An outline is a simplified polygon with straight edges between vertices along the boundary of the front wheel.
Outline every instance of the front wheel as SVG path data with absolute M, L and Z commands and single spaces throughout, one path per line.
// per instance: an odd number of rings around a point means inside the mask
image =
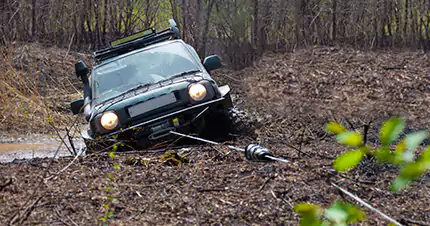
M 230 108 L 225 110 L 224 110 L 207 115 L 205 119 L 205 127 L 201 134 L 201 136 L 208 139 L 217 140 L 223 140 L 230 139 L 235 136 L 252 136 L 255 129 L 249 117 L 246 112 L 237 108 Z

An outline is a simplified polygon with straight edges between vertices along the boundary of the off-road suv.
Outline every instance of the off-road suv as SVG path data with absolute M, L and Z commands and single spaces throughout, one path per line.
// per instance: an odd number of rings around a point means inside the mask
M 134 148 L 146 147 L 154 141 L 158 141 L 172 136 L 170 131 L 177 131 L 183 133 L 195 133 L 203 136 L 229 129 L 227 112 L 232 107 L 229 85 L 219 87 L 209 74 L 213 70 L 222 67 L 220 58 L 215 55 L 206 57 L 202 62 L 193 47 L 185 43 L 180 37 L 180 33 L 174 21 L 170 20 L 170 28 L 157 32 L 153 29 L 146 30 L 110 43 L 110 47 L 94 52 L 96 63 L 91 70 L 81 61 L 75 64 L 76 74 L 83 81 L 84 89 L 84 98 L 71 102 L 71 109 L 74 114 L 83 113 L 90 126 L 81 134 L 90 150 L 104 148 L 117 141 Z

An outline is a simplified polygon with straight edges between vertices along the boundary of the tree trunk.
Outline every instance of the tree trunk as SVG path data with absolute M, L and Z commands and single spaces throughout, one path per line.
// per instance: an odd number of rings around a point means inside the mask
M 206 54 L 207 43 L 209 28 L 210 21 L 212 9 L 214 4 L 216 0 L 210 0 L 207 6 L 206 12 L 206 16 L 205 18 L 203 31 L 202 38 L 202 45 L 199 53 L 200 57 L 204 57 Z
M 102 41 L 103 45 L 106 45 L 107 41 L 106 39 L 107 29 L 107 21 L 108 15 L 109 17 L 108 10 L 109 0 L 104 0 L 104 9 L 103 24 Z
M 260 32 L 259 27 L 259 1 L 257 0 L 253 0 L 253 8 L 252 27 L 252 44 L 253 48 L 259 51 L 258 47 Z
M 332 13 L 332 40 L 334 44 L 336 41 L 337 23 L 336 25 L 337 21 L 335 20 L 337 20 L 336 16 L 337 12 L 337 0 L 333 0 L 332 11 L 333 15 Z
M 37 5 L 36 4 L 36 0 L 32 0 L 32 23 L 31 34 L 32 38 L 31 39 L 32 41 L 36 41 L 37 40 L 37 36 L 36 31 L 37 33 L 36 25 L 37 27 L 37 21 L 36 17 L 37 17 L 36 13 L 36 9 Z

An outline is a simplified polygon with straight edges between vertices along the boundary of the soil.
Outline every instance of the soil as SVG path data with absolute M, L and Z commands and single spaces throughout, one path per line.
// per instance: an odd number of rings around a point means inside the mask
M 249 137 L 238 137 L 233 144 L 242 147 L 250 143 L 259 143 L 267 147 L 276 155 L 288 159 L 291 163 L 269 162 L 249 162 L 239 153 L 220 146 L 196 145 L 180 149 L 119 153 L 113 158 L 106 154 L 94 154 L 76 158 L 71 157 L 22 160 L 0 164 L 0 222 L 20 224 L 69 225 L 100 225 L 105 223 L 99 218 L 108 217 L 106 224 L 119 225 L 185 224 L 282 225 L 298 225 L 299 216 L 291 209 L 296 203 L 309 202 L 328 207 L 334 200 L 343 199 L 356 203 L 353 199 L 340 193 L 330 183 L 334 183 L 348 190 L 389 216 L 406 225 L 430 225 L 430 174 L 424 175 L 401 193 L 390 193 L 388 187 L 399 171 L 393 166 L 376 163 L 374 159 L 363 160 L 357 168 L 347 173 L 335 173 L 331 168 L 333 159 L 348 148 L 337 144 L 334 137 L 323 130 L 325 123 L 335 119 L 342 122 L 349 128 L 362 131 L 365 125 L 369 126 L 367 141 L 369 145 L 377 145 L 378 128 L 383 121 L 394 115 L 405 116 L 408 125 L 407 132 L 430 128 L 430 63 L 429 56 L 414 52 L 389 52 L 383 51 L 363 52 L 350 49 L 328 48 L 314 48 L 290 53 L 266 55 L 252 67 L 239 71 L 221 70 L 214 75 L 221 84 L 229 84 L 233 90 L 234 103 L 248 112 L 256 126 L 255 134 Z M 362 207 L 369 219 L 362 225 L 388 225 L 388 221 Z

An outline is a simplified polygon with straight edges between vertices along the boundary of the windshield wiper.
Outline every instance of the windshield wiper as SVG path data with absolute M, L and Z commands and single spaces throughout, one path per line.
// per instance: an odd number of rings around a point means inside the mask
M 131 92 L 138 90 L 142 88 L 146 88 L 154 84 L 155 83 L 147 83 L 145 84 L 140 84 L 123 92 L 119 95 L 124 95 Z

